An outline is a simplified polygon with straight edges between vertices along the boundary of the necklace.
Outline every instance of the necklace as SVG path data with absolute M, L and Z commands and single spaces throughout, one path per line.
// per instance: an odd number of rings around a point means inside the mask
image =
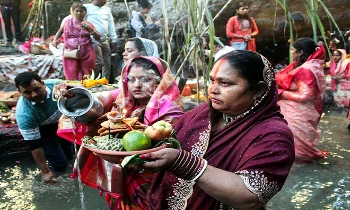
M 248 114 L 255 106 L 254 105 L 251 107 L 252 108 L 239 115 L 235 116 L 228 116 L 228 115 L 223 113 L 223 118 L 225 122 L 225 126 L 235 120 L 239 118 L 241 118 Z
M 236 119 L 237 119 L 238 116 L 236 116 L 232 117 L 225 114 L 223 114 L 223 118 L 225 122 L 225 126 Z

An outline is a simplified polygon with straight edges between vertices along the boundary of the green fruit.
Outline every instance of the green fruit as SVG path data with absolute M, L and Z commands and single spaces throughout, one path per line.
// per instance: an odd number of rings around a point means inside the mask
M 140 131 L 135 130 L 127 132 L 122 139 L 122 143 L 126 151 L 134 151 L 150 149 L 152 146 L 152 144 L 150 138 L 144 133 Z

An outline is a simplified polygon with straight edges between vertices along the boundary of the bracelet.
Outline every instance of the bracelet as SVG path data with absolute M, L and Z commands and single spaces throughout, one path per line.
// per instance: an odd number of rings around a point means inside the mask
M 41 171 L 41 175 L 42 175 L 46 174 L 50 172 L 50 169 L 46 170 L 48 171 L 42 172 Z
M 183 179 L 193 181 L 197 180 L 203 173 L 207 166 L 207 161 L 194 155 L 191 153 L 184 150 L 179 150 L 177 158 L 174 163 L 168 170 L 168 171 L 173 173 L 175 175 Z
M 90 32 L 91 35 L 96 33 L 95 29 L 94 31 Z

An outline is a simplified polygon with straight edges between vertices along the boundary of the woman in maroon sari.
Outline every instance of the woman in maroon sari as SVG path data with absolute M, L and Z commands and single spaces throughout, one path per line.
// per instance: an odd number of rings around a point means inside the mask
M 151 187 L 147 194 L 150 209 L 244 209 L 262 209 L 266 204 L 282 187 L 287 177 L 294 160 L 294 153 L 293 136 L 277 105 L 277 91 L 274 76 L 273 69 L 267 59 L 257 53 L 249 51 L 234 51 L 223 56 L 215 63 L 210 75 L 209 95 L 211 101 L 202 104 L 183 115 L 177 122 L 174 128 L 177 132 L 177 137 L 183 149 L 177 150 L 168 148 L 140 156 L 147 162 L 139 166 L 146 170 L 159 171 L 153 179 Z

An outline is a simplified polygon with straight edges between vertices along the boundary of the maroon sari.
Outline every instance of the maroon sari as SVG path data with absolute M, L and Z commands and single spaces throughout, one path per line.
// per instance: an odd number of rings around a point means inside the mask
M 260 102 L 256 105 L 244 116 L 235 120 L 219 130 L 215 131 L 211 130 L 211 111 L 210 104 L 204 103 L 192 110 L 186 113 L 179 119 L 175 125 L 177 136 L 184 150 L 188 151 L 195 155 L 206 159 L 211 166 L 235 173 L 241 176 L 246 186 L 251 192 L 256 194 L 260 201 L 265 204 L 281 189 L 286 179 L 294 160 L 294 153 L 293 136 L 284 119 L 277 104 L 277 91 L 272 68 L 266 59 L 263 59 L 265 63 L 265 81 L 267 85 L 266 91 Z M 148 196 L 150 209 L 225 209 L 229 207 L 213 198 L 197 186 L 195 182 L 183 180 L 168 172 L 160 172 L 154 177 Z

